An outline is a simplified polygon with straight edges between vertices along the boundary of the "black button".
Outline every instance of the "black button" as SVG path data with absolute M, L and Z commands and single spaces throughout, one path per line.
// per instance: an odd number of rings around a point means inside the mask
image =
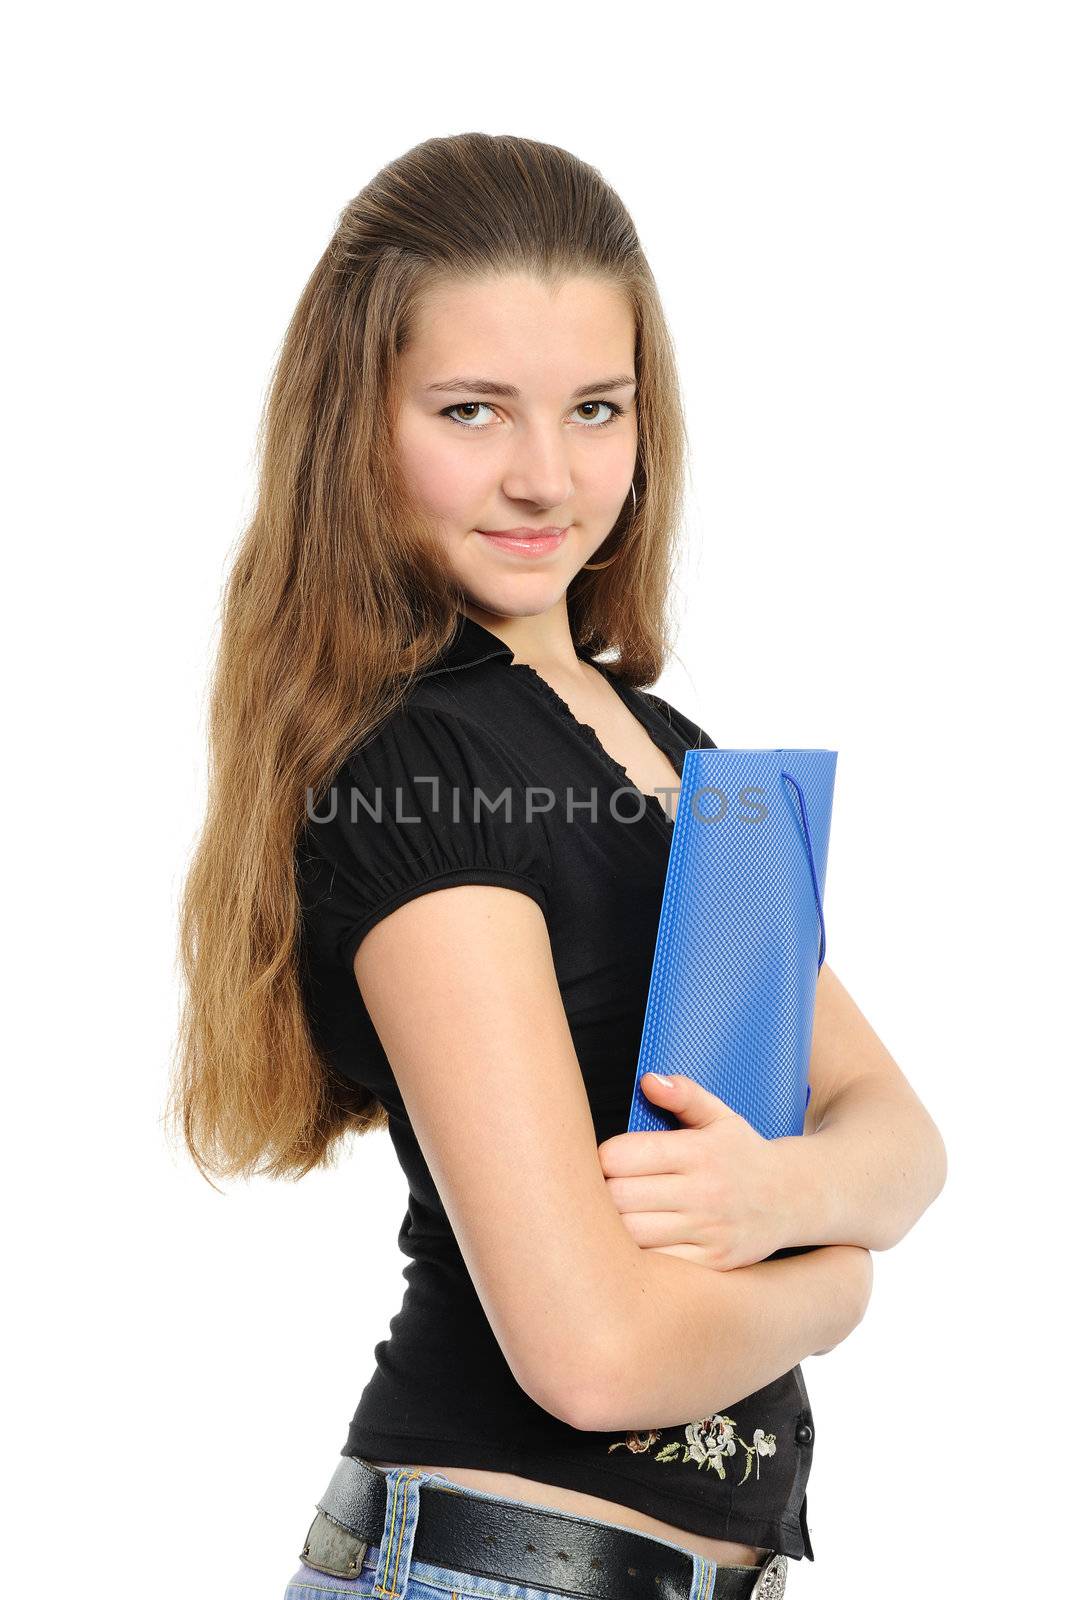
M 809 1444 L 813 1442 L 814 1436 L 814 1430 L 811 1424 L 807 1423 L 803 1423 L 797 1428 L 795 1438 L 801 1444 Z

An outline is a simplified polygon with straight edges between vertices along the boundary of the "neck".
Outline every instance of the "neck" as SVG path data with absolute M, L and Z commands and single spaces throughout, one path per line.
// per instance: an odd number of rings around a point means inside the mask
M 544 613 L 520 616 L 495 614 L 466 600 L 461 607 L 466 615 L 501 639 L 513 653 L 515 661 L 545 672 L 576 677 L 583 675 L 584 669 L 575 651 L 564 595 L 561 600 Z

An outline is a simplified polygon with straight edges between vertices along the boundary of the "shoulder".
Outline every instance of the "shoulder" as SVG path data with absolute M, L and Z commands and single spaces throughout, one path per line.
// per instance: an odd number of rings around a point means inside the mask
M 346 757 L 331 784 L 309 804 L 296 851 L 304 912 L 346 967 L 367 929 L 391 910 L 426 890 L 476 882 L 520 889 L 547 910 L 554 871 L 551 847 L 542 817 L 527 810 L 524 788 L 512 769 L 505 744 L 478 719 L 411 699 L 389 715 Z
M 351 749 L 340 769 L 339 781 L 377 776 L 405 783 L 425 774 L 455 781 L 510 780 L 517 774 L 510 745 L 478 707 L 443 703 L 416 687 L 408 699 L 388 715 Z

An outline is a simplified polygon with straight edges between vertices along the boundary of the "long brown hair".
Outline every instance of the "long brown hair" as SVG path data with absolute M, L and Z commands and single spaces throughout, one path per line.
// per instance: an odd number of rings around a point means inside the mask
M 346 207 L 297 304 L 273 372 L 258 438 L 258 494 L 224 589 L 219 649 L 210 684 L 207 814 L 184 882 L 178 948 L 185 990 L 165 1123 L 180 1132 L 202 1175 L 300 1177 L 317 1165 L 332 1165 L 341 1136 L 385 1126 L 386 1111 L 368 1090 L 339 1083 L 316 1054 L 300 994 L 300 915 L 293 855 L 309 801 L 332 783 L 344 759 L 403 699 L 410 680 L 452 640 L 463 599 L 426 520 L 406 492 L 391 451 L 397 357 L 405 350 L 420 294 L 442 281 L 519 273 L 552 284 L 582 274 L 627 291 L 635 316 L 638 431 L 635 490 L 595 558 L 619 554 L 605 569 L 579 571 L 566 596 L 575 643 L 616 653 L 607 664 L 624 681 L 643 688 L 658 679 L 670 646 L 667 610 L 686 475 L 686 440 L 672 346 L 658 294 L 628 211 L 598 171 L 562 148 L 516 136 L 469 133 L 424 141 L 381 170 Z

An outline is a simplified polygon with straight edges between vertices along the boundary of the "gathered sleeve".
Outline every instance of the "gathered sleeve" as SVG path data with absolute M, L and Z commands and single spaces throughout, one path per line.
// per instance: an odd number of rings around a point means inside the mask
M 553 861 L 542 814 L 526 805 L 526 786 L 505 747 L 490 730 L 460 714 L 407 705 L 389 717 L 344 763 L 332 785 L 315 801 L 308 801 L 297 847 L 297 875 L 304 931 L 328 957 L 348 969 L 366 932 L 393 910 L 424 892 L 470 882 L 513 888 L 534 898 L 547 916 Z

